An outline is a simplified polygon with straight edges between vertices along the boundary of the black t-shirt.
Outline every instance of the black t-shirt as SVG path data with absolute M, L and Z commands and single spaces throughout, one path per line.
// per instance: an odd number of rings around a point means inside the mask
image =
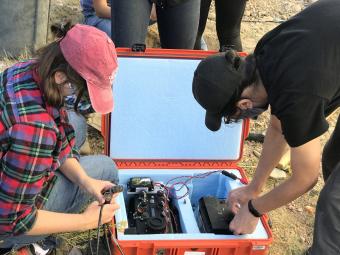
M 325 117 L 340 105 L 340 0 L 320 0 L 266 34 L 258 43 L 254 53 L 262 80 L 268 95 L 268 101 L 271 106 L 272 113 L 281 121 L 283 133 L 290 147 L 297 147 L 323 134 L 329 128 Z

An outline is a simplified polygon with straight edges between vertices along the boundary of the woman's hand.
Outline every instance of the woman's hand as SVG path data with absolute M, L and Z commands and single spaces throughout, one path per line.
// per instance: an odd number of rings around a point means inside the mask
M 87 228 L 83 230 L 86 230 L 96 228 L 97 228 L 98 224 L 99 217 L 101 205 L 96 201 L 95 201 L 90 204 L 82 214 L 85 220 Z M 112 200 L 110 204 L 107 204 L 103 205 L 103 207 L 101 217 L 101 224 L 105 224 L 110 222 L 113 218 L 116 210 L 120 208 L 120 206 Z
M 80 186 L 89 193 L 94 196 L 99 203 L 99 204 L 103 204 L 105 201 L 103 194 L 102 195 L 103 191 L 107 190 L 116 185 L 108 181 L 99 180 L 89 177 L 87 177 L 82 181 Z
M 258 197 L 258 192 L 251 185 L 244 186 L 230 191 L 228 197 L 227 202 L 229 207 L 234 214 L 237 214 L 240 208 L 248 203 L 249 200 Z

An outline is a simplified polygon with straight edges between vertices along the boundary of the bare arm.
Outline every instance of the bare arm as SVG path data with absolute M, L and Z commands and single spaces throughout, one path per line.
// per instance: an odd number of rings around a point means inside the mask
M 291 158 L 292 176 L 286 181 L 263 196 L 258 198 L 253 201 L 254 207 L 260 212 L 264 213 L 277 208 L 294 200 L 306 192 L 314 186 L 317 181 L 319 173 L 321 147 L 319 138 L 315 138 L 304 145 L 291 149 Z
M 74 183 L 77 184 L 83 188 L 84 183 L 89 177 L 84 170 L 78 161 L 74 158 L 69 158 L 61 165 L 60 170 L 66 177 Z
M 267 212 L 292 201 L 306 192 L 314 185 L 318 178 L 319 170 L 321 146 L 318 138 L 317 138 L 301 146 L 295 148 L 291 148 L 291 158 L 292 176 L 288 180 L 277 187 L 267 194 L 253 201 L 254 207 L 260 212 Z M 263 186 L 271 171 L 277 164 L 285 151 L 287 144 L 282 134 L 280 121 L 274 116 L 272 115 L 270 125 L 267 132 L 262 154 L 253 180 L 251 185 L 257 190 L 260 190 Z
M 281 123 L 274 116 L 267 132 L 262 154 L 252 183 L 247 186 L 231 191 L 230 194 L 232 210 L 236 213 L 235 217 L 230 224 L 230 229 L 236 234 L 244 234 L 253 233 L 257 225 L 259 218 L 253 216 L 249 211 L 246 202 L 252 198 L 254 208 L 261 213 L 265 213 L 277 208 L 292 201 L 300 196 L 314 186 L 317 180 L 319 173 L 320 156 L 321 148 L 319 137 L 312 140 L 305 144 L 295 148 L 291 148 L 291 159 L 292 175 L 289 179 L 266 194 L 262 196 L 258 197 L 257 196 L 269 174 L 279 160 L 285 150 L 286 144 L 283 137 L 280 132 L 281 125 L 274 126 Z M 238 209 L 235 205 L 237 202 L 243 205 Z
M 107 1 L 105 0 L 93 0 L 93 5 L 97 16 L 101 18 L 104 18 L 111 19 L 111 7 L 107 5 Z
M 61 172 L 70 180 L 74 183 L 80 186 L 80 188 L 84 189 L 85 190 L 96 198 L 98 202 L 103 203 L 104 203 L 105 200 L 102 194 L 102 191 L 108 189 L 113 186 L 115 185 L 108 181 L 97 180 L 92 178 L 88 176 L 78 161 L 74 158 L 68 158 L 62 165 L 60 168 Z
M 100 206 L 98 202 L 94 202 L 81 214 L 75 214 L 59 213 L 43 210 L 37 210 L 36 220 L 32 228 L 26 233 L 30 235 L 51 234 L 56 233 L 78 231 L 82 231 L 94 228 L 97 226 L 98 222 Z M 89 177 L 79 163 L 75 158 L 68 158 L 60 168 L 61 172 L 72 182 L 79 185 L 82 188 L 97 198 L 97 200 L 102 201 L 103 197 L 101 193 L 102 190 L 110 187 L 114 185 L 107 181 L 96 180 Z M 102 223 L 106 223 L 113 219 L 114 213 L 120 206 L 112 201 L 112 204 L 104 206 L 102 217 Z
M 260 194 L 265 183 L 274 167 L 276 166 L 282 156 L 288 148 L 288 146 L 282 134 L 280 121 L 276 117 L 272 115 L 271 117 L 269 126 L 267 130 L 264 143 L 263 148 L 256 171 L 252 180 L 250 184 L 246 186 L 235 189 L 230 192 L 228 198 L 228 202 L 233 212 L 237 213 L 239 204 L 244 205 L 251 199 L 256 198 Z
M 271 172 L 279 162 L 285 152 L 289 149 L 284 137 L 282 134 L 281 124 L 279 120 L 273 115 L 271 115 L 269 126 L 267 130 L 260 159 L 259 160 L 255 174 L 251 183 L 250 184 L 256 193 L 260 193 L 263 187 Z
M 32 228 L 24 234 L 31 235 L 38 235 L 60 233 L 64 232 L 83 231 L 90 229 L 96 228 L 98 223 L 100 208 L 98 202 L 94 202 L 81 214 L 73 214 L 59 213 L 42 210 L 37 210 L 36 220 Z M 101 223 L 107 223 L 111 221 L 114 215 L 114 213 L 120 206 L 113 201 L 109 204 L 105 205 L 102 212 L 102 216 Z

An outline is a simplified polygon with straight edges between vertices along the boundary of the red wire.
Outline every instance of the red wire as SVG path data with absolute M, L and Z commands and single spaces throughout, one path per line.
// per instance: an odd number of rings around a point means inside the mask
M 183 182 L 177 182 L 172 184 L 169 188 L 168 193 L 167 191 L 168 196 L 170 195 L 170 191 L 174 189 L 176 191 L 180 191 L 183 187 L 184 186 L 186 187 L 187 191 L 185 194 L 179 197 L 173 197 L 176 199 L 180 199 L 188 195 L 189 193 L 189 188 L 187 185 L 188 182 L 193 179 L 200 178 L 205 178 L 214 173 L 222 171 L 220 170 L 213 170 L 215 171 L 210 171 L 195 175 L 187 176 L 178 176 L 171 179 L 166 183 L 166 187 L 172 181 L 182 178 L 187 178 L 187 180 Z M 179 185 L 177 184 L 183 184 L 177 189 L 175 189 L 175 185 Z

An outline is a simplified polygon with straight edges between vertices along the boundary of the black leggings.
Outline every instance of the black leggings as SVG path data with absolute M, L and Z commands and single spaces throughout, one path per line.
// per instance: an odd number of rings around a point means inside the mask
M 336 124 L 335 128 L 331 136 L 324 147 L 324 149 L 322 155 L 322 163 L 323 177 L 325 181 L 326 182 L 329 177 L 332 173 L 333 170 L 335 169 L 336 165 L 340 163 L 340 117 L 339 117 Z
M 336 255 L 340 254 L 340 175 L 340 117 L 338 117 L 337 123 L 332 135 L 323 150 L 322 161 L 323 174 L 325 182 L 325 186 L 320 193 L 316 209 L 313 244 L 310 253 L 312 255 L 326 254 L 329 255 Z
M 159 34 L 162 48 L 185 49 L 193 49 L 196 38 L 199 20 L 200 0 L 188 0 L 176 6 L 164 9 L 157 6 L 156 9 Z M 152 4 L 150 0 L 112 0 L 112 38 L 117 47 L 130 47 L 134 44 L 139 43 L 145 43 Z
M 240 32 L 241 22 L 244 12 L 246 4 L 246 0 L 215 0 L 216 22 L 216 27 L 218 39 L 221 47 L 224 45 L 234 45 L 234 49 L 238 51 L 242 51 L 242 45 L 240 37 Z M 195 44 L 195 49 L 200 49 L 200 44 L 201 38 L 205 29 L 207 19 L 211 2 L 213 0 L 201 0 L 200 17 L 198 32 Z

